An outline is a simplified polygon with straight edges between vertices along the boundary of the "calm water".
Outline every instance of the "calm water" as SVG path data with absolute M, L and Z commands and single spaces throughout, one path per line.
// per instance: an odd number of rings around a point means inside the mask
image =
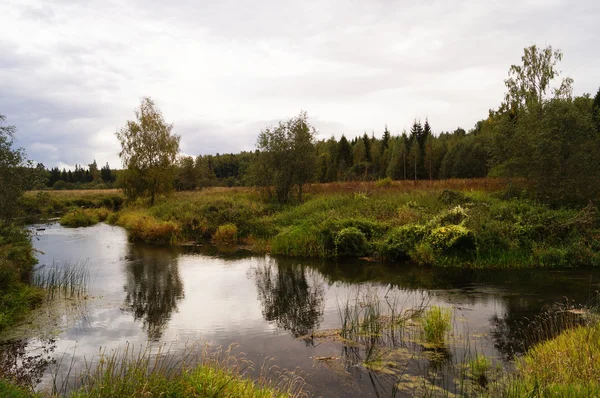
M 103 224 L 87 228 L 67 229 L 53 223 L 34 237 L 40 266 L 68 262 L 87 262 L 91 277 L 90 298 L 72 314 L 59 314 L 59 321 L 43 328 L 45 332 L 27 339 L 13 340 L 0 346 L 4 370 L 18 367 L 24 357 L 28 366 L 18 371 L 23 378 L 40 378 L 42 388 L 53 381 L 47 366 L 49 357 L 78 367 L 98 353 L 100 347 L 111 349 L 133 342 L 136 346 L 168 344 L 172 350 L 184 349 L 185 343 L 206 340 L 219 346 L 237 342 L 248 357 L 259 364 L 266 357 L 273 357 L 279 367 L 291 369 L 301 367 L 313 392 L 323 396 L 389 396 L 395 382 L 346 359 L 349 352 L 338 341 L 299 339 L 316 331 L 340 327 L 340 305 L 366 292 L 401 303 L 407 308 L 425 303 L 454 308 L 453 334 L 470 337 L 472 344 L 501 363 L 520 351 L 519 325 L 566 297 L 580 303 L 587 301 L 600 281 L 600 273 L 596 271 L 480 272 L 393 266 L 364 262 L 317 262 L 298 259 L 283 259 L 237 251 L 225 254 L 209 246 L 192 249 L 157 248 L 128 242 L 124 229 Z M 449 356 L 460 357 L 465 344 L 456 343 L 446 349 Z M 335 357 L 334 361 L 319 361 L 314 357 Z

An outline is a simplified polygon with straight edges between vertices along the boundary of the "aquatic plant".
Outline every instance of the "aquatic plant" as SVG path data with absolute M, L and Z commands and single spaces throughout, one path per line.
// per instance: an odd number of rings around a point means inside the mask
M 86 295 L 89 287 L 89 269 L 88 264 L 79 262 L 75 263 L 66 262 L 61 264 L 55 263 L 48 265 L 39 267 L 34 273 L 32 281 L 33 285 L 46 291 L 49 298 L 62 297 L 70 298 L 77 297 L 81 297 Z
M 423 329 L 424 338 L 428 343 L 437 344 L 444 344 L 446 333 L 450 331 L 452 326 L 451 324 L 452 310 L 448 308 L 444 308 L 434 305 L 424 311 L 420 319 L 420 323 Z

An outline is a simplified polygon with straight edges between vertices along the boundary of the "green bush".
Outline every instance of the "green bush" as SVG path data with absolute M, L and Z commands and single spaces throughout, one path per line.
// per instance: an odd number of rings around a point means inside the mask
M 213 241 L 221 243 L 229 243 L 233 244 L 238 242 L 238 229 L 235 224 L 228 223 L 230 224 L 220 225 L 213 236 Z
M 427 228 L 419 224 L 408 224 L 391 230 L 388 234 L 382 246 L 382 254 L 384 258 L 394 261 L 410 259 L 410 253 L 411 253 L 417 244 L 419 244 L 427 234 Z
M 465 209 L 459 205 L 438 215 L 432 219 L 431 224 L 436 225 L 442 226 L 451 225 L 458 225 L 462 223 L 467 217 L 467 213 Z
M 475 236 L 471 230 L 459 225 L 447 225 L 435 229 L 427 236 L 426 240 L 437 253 L 448 256 L 453 255 L 466 258 L 472 258 L 476 255 L 477 247 Z
M 441 193 L 439 197 L 440 201 L 446 205 L 459 204 L 465 203 L 467 201 L 467 197 L 461 192 L 450 190 L 445 188 Z
M 60 225 L 68 227 L 85 227 L 97 224 L 98 222 L 105 221 L 108 217 L 110 213 L 106 208 L 90 209 L 83 209 L 77 208 L 70 211 L 66 214 L 60 219 Z
M 347 227 L 338 232 L 335 238 L 335 248 L 337 256 L 344 256 L 361 257 L 367 254 L 368 250 L 367 240 L 366 239 L 365 234 L 355 227 Z

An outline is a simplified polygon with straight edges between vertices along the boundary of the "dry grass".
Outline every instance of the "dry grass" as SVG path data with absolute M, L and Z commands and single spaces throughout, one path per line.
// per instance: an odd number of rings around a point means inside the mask
M 87 190 L 34 190 L 26 192 L 24 196 L 29 196 L 33 197 L 41 193 L 46 193 L 51 196 L 64 197 L 68 196 L 73 197 L 86 197 L 102 195 L 111 196 L 118 195 L 122 195 L 122 190 L 118 189 L 89 189 Z
M 460 191 L 476 191 L 491 192 L 500 191 L 508 187 L 509 180 L 501 178 L 477 178 L 473 179 L 457 179 L 435 180 L 406 180 L 392 181 L 388 184 L 380 184 L 376 181 L 364 182 L 359 181 L 326 183 L 322 184 L 312 184 L 308 186 L 306 191 L 313 194 L 328 193 L 349 193 L 362 192 L 367 194 L 375 192 L 383 192 L 387 191 L 394 192 L 429 191 L 441 191 L 445 189 Z M 519 185 L 523 181 L 518 181 Z

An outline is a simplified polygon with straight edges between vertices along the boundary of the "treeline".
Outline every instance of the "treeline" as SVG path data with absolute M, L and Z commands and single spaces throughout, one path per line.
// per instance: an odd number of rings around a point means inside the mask
M 522 179 L 529 183 L 526 193 L 545 202 L 555 204 L 584 204 L 599 197 L 600 191 L 600 89 L 594 98 L 590 94 L 574 97 L 572 93 L 573 79 L 566 78 L 556 83 L 559 72 L 556 66 L 563 54 L 549 47 L 542 49 L 532 45 L 524 50 L 523 65 L 513 65 L 505 82 L 508 90 L 501 105 L 467 132 L 463 129 L 435 134 L 428 120 L 422 123 L 416 119 L 409 132 L 394 135 L 386 127 L 379 136 L 365 134 L 349 140 L 344 136 L 317 141 L 316 134 L 305 113 L 262 131 L 257 139 L 257 151 L 215 156 L 184 157 L 179 160 L 175 186 L 180 191 L 214 185 L 252 185 L 264 187 L 280 201 L 290 200 L 292 190 L 301 198 L 302 186 L 309 182 L 322 182 L 389 179 L 394 180 L 416 180 L 496 176 Z
M 394 180 L 411 179 L 473 178 L 486 176 L 488 172 L 488 154 L 485 149 L 486 141 L 483 137 L 478 137 L 480 130 L 476 127 L 468 132 L 460 127 L 454 131 L 434 134 L 427 119 L 424 124 L 416 119 L 409 133 L 405 132 L 399 135 L 392 135 L 386 127 L 380 137 L 365 135 L 348 140 L 343 134 L 338 141 L 333 137 L 315 142 L 314 149 L 316 153 L 312 182 L 321 182 L 372 180 L 390 178 Z M 190 190 L 210 186 L 240 186 L 255 185 L 250 166 L 258 156 L 257 152 L 247 152 L 199 156 L 195 158 L 188 156 L 180 158 L 177 166 L 178 171 L 174 187 L 179 190 Z
M 114 188 L 119 170 L 111 169 L 108 163 L 100 169 L 95 160 L 86 168 L 76 163 L 74 170 L 66 170 L 64 167 L 61 171 L 57 166 L 51 169 L 47 169 L 43 164 L 38 164 L 36 169 L 40 170 L 41 178 L 41 183 L 38 184 L 37 188 L 50 188 L 58 190 L 81 189 L 99 189 Z

